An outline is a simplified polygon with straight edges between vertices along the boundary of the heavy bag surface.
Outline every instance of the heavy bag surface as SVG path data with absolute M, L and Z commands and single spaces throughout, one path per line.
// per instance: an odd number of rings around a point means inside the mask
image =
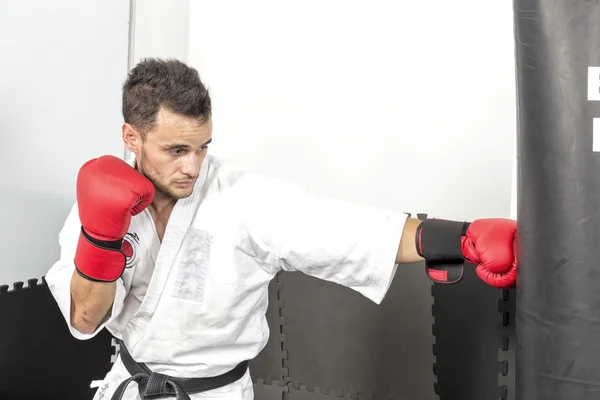
M 520 264 L 517 291 L 517 400 L 598 400 L 600 396 L 600 155 L 593 151 L 600 143 L 593 141 L 594 119 L 600 117 L 600 71 L 600 4 L 596 1 L 515 1 L 514 10 L 518 105 L 518 204 Z

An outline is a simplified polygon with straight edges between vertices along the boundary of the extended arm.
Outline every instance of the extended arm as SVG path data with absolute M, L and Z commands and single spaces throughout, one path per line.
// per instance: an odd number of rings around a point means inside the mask
M 510 242 L 509 248 L 505 240 L 498 245 L 500 252 L 510 254 L 511 261 L 491 259 L 501 263 L 500 271 L 505 272 L 511 268 L 513 231 L 508 227 L 501 227 L 502 223 L 497 224 L 481 222 L 472 223 L 432 220 L 421 221 L 407 217 L 406 213 L 372 207 L 315 195 L 295 185 L 255 174 L 246 174 L 239 179 L 230 194 L 240 225 L 240 230 L 247 239 L 242 242 L 246 254 L 260 254 L 268 271 L 274 273 L 280 270 L 297 271 L 353 289 L 379 304 L 385 295 L 394 276 L 398 277 L 407 264 L 424 260 L 447 259 L 463 262 L 462 243 L 469 244 L 474 237 L 485 249 L 485 239 L 473 227 L 490 226 L 487 236 L 503 229 Z M 465 227 L 468 232 L 463 236 Z
M 396 263 L 400 264 L 407 263 L 412 263 L 422 261 L 423 257 L 418 253 L 415 240 L 417 229 L 421 223 L 419 219 L 408 218 L 404 226 L 396 258 Z

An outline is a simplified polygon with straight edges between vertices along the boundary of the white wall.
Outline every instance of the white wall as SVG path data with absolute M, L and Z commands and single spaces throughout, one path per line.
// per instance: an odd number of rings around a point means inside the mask
M 425 2 L 393 1 L 308 0 L 288 2 L 269 0 L 242 1 L 224 0 L 191 2 L 188 61 L 199 70 L 212 93 L 214 104 L 214 144 L 210 152 L 245 163 L 256 169 L 295 181 L 318 193 L 408 212 L 426 212 L 440 217 L 466 219 L 490 216 L 509 216 L 515 133 L 514 59 L 511 3 L 470 0 L 455 2 L 435 0 Z
M 0 48 L 2 52 L 0 67 L 0 191 L 0 208 L 3 212 L 0 246 L 0 285 L 42 277 L 58 257 L 58 233 L 74 200 L 76 174 L 81 164 L 90 158 L 103 154 L 123 155 L 123 146 L 120 137 L 120 87 L 127 71 L 129 4 L 122 0 L 107 0 L 91 3 L 72 0 L 32 1 L 4 0 L 0 8 Z
M 131 0 L 133 19 L 132 30 L 132 41 L 130 49 L 130 68 L 146 57 L 175 58 L 184 62 L 188 62 L 189 36 L 189 26 L 190 0 Z M 131 153 L 123 146 L 125 159 L 131 157 Z
M 190 0 L 133 0 L 134 24 L 133 56 L 132 60 L 134 65 L 145 57 L 177 58 L 182 61 L 186 62 L 188 58 L 189 38 L 189 22 Z

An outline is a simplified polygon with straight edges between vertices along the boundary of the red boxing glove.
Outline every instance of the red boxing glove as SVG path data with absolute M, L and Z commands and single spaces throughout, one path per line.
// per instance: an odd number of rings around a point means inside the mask
M 80 169 L 77 180 L 77 200 L 80 219 L 82 226 L 74 262 L 77 270 L 82 277 L 94 281 L 112 282 L 120 277 L 125 267 L 126 257 L 121 248 L 122 240 L 130 226 L 131 218 L 141 212 L 152 202 L 155 192 L 153 184 L 141 174 L 125 162 L 113 156 L 103 156 L 86 162 Z
M 516 286 L 517 270 L 517 222 L 509 219 L 481 219 L 473 221 L 472 223 L 430 219 L 422 222 L 417 229 L 416 240 L 417 249 L 420 255 L 425 258 L 427 265 L 427 274 L 433 280 L 439 283 L 457 283 L 462 277 L 464 260 L 476 265 L 476 273 L 482 280 L 493 287 L 504 288 L 512 288 Z
M 506 219 L 480 219 L 472 222 L 467 230 L 466 235 L 461 238 L 462 252 L 466 261 L 476 265 L 476 273 L 483 281 L 492 286 L 502 288 L 516 287 L 517 269 L 517 221 Z

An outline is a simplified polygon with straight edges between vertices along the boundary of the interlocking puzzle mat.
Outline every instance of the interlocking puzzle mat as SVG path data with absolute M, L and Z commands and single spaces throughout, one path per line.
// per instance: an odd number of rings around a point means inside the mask
M 112 345 L 112 335 L 105 329 L 92 339 L 83 341 L 73 338 L 60 311 L 43 278 L 39 281 L 31 278 L 25 286 L 21 281 L 12 286 L 0 286 L 0 319 L 2 323 L 0 331 L 0 399 L 21 400 L 33 399 L 38 400 L 74 400 L 91 399 L 96 390 L 90 388 L 91 381 L 103 379 L 110 368 L 115 349 Z

